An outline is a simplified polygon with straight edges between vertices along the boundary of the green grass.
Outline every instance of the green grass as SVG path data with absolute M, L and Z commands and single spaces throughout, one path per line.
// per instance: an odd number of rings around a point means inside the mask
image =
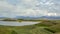
M 56 32 L 60 32 L 60 24 L 59 24 L 52 26 L 48 28 L 48 29 L 52 30 Z
M 53 34 L 53 33 L 48 31 L 41 27 L 36 27 L 38 26 L 34 27 L 36 26 L 21 26 L 23 27 L 19 26 L 21 27 L 17 27 L 5 26 L 0 26 L 0 34 L 14 34 L 12 33 L 17 34 Z
M 60 32 L 60 20 L 41 20 L 40 19 L 41 23 L 33 25 L 25 26 L 2 26 L 1 24 L 0 29 L 0 34 L 54 34 Z

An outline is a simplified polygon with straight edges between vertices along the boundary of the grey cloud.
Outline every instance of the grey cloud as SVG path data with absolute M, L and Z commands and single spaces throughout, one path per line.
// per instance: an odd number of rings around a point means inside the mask
M 43 15 L 46 14 L 46 12 L 50 12 L 50 13 L 60 13 L 60 0 L 30 0 L 28 3 L 27 0 L 26 1 L 25 0 L 7 0 L 5 2 L 7 2 L 9 7 L 11 5 L 12 7 L 11 8 L 10 7 L 8 8 L 8 7 L 5 7 L 6 9 L 2 9 L 0 8 L 0 12 L 1 12 L 0 14 L 2 13 L 5 13 L 6 14 L 7 13 L 7 15 L 10 15 L 9 17 L 11 16 L 14 17 L 14 16 L 19 16 L 22 15 L 24 16 L 27 15 L 27 16 L 34 16 L 35 15 L 35 16 L 40 16 L 40 15 Z M 34 13 L 33 15 L 31 13 Z M 29 13 L 29 14 L 28 13 Z M 36 14 L 35 14 L 36 13 Z M 25 14 L 25 15 L 24 14 Z

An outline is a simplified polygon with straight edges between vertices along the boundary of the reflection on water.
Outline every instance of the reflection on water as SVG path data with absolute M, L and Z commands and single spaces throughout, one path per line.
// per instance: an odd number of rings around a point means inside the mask
M 27 25 L 31 25 L 39 23 L 40 22 L 36 22 L 24 21 L 20 23 L 19 22 L 15 22 L 5 21 L 0 21 L 0 25 L 12 26 L 22 26 Z

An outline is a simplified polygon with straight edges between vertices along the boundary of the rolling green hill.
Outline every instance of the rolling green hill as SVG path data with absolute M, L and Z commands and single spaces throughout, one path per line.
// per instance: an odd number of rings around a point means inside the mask
M 33 25 L 25 26 L 5 26 L 1 25 L 0 28 L 0 34 L 59 34 L 60 32 L 60 20 L 41 20 L 40 19 L 41 23 Z

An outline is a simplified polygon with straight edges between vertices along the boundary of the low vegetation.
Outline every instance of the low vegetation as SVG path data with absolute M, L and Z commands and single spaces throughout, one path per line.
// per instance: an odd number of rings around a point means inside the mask
M 25 26 L 6 26 L 0 25 L 0 34 L 60 34 L 60 20 L 41 20 L 39 21 L 38 19 L 38 22 L 42 22 L 41 23 L 33 25 Z

